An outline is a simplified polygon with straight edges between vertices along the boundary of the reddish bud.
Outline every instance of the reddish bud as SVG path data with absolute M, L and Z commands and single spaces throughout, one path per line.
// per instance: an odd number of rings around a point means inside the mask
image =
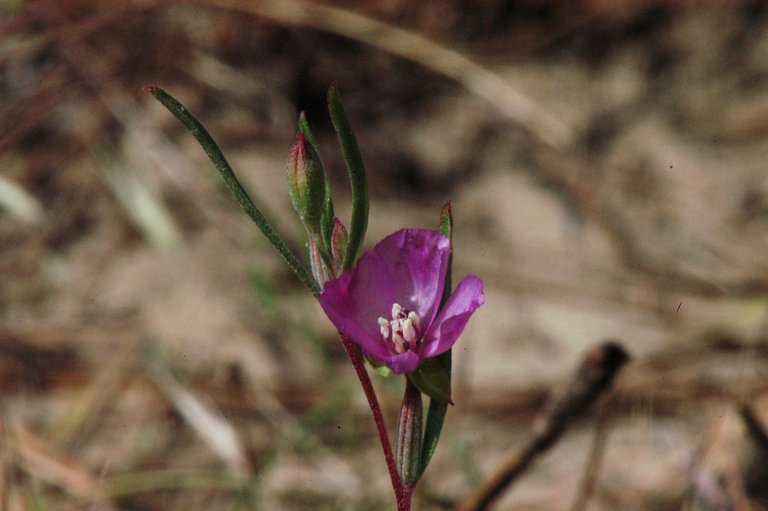
M 318 233 L 320 229 L 321 219 L 325 196 L 325 179 L 315 151 L 301 131 L 290 151 L 287 166 L 287 176 L 291 201 L 303 224 L 310 234 Z
M 343 261 L 346 251 L 348 236 L 346 229 L 342 222 L 336 217 L 334 217 L 331 239 L 331 257 L 334 273 L 339 274 L 341 271 Z
M 309 239 L 309 256 L 310 258 L 311 270 L 315 279 L 321 287 L 332 277 L 329 269 L 322 256 L 318 242 L 318 237 L 310 234 Z

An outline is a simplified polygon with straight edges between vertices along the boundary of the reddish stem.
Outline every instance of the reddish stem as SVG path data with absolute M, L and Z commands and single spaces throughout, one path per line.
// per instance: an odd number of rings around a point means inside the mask
M 340 334 L 345 349 L 357 374 L 372 413 L 383 451 L 396 499 L 398 511 L 410 511 L 411 490 L 405 487 L 398 473 L 392 447 L 388 435 L 379 403 L 371 381 L 364 364 L 362 355 L 358 346 L 344 336 Z
M 415 486 L 404 484 L 402 490 L 401 494 L 398 500 L 398 511 L 411 511 L 411 499 L 413 491 Z

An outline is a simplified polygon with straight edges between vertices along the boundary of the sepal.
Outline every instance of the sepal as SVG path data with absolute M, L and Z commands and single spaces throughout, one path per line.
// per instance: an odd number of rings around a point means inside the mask
M 443 404 L 453 404 L 451 397 L 451 379 L 449 370 L 442 364 L 438 358 L 428 358 L 422 360 L 416 370 L 407 375 L 409 379 L 421 392 Z

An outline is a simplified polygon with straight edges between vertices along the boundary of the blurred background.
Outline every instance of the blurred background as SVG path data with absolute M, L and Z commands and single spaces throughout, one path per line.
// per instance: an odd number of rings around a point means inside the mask
M 338 80 L 370 177 L 371 209 L 367 247 L 402 226 L 435 228 L 442 204 L 451 200 L 456 224 L 454 277 L 476 274 L 486 282 L 486 299 L 454 351 L 454 398 L 440 447 L 417 492 L 415 509 L 448 509 L 481 483 L 524 439 L 548 395 L 566 382 L 585 353 L 605 338 L 618 338 L 634 358 L 596 409 L 582 417 L 498 502 L 498 509 L 533 510 L 768 510 L 768 149 L 768 3 L 754 2 L 384 0 L 380 2 L 203 0 L 195 2 L 63 0 L 0 1 L 0 508 L 10 510 L 362 510 L 395 508 L 386 470 L 362 393 L 331 324 L 228 194 L 195 139 L 141 87 L 156 84 L 173 94 L 204 122 L 265 212 L 301 252 L 304 241 L 288 199 L 283 169 L 303 109 L 319 141 L 341 218 L 348 221 L 349 205 L 345 171 L 325 106 L 326 87 Z M 402 390 L 400 381 L 373 376 L 390 425 L 394 426 Z

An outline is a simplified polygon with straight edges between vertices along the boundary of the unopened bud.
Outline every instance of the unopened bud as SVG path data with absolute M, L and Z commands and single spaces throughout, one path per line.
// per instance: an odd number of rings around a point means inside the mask
M 334 272 L 338 275 L 341 271 L 342 265 L 346 250 L 348 238 L 347 230 L 341 221 L 336 217 L 334 217 L 331 239 L 331 256 Z
M 396 464 L 400 475 L 406 486 L 414 487 L 420 476 L 422 429 L 422 405 L 421 392 L 410 381 L 406 379 L 406 387 L 401 408 L 398 427 L 396 451 Z
M 318 242 L 317 236 L 310 234 L 309 239 L 309 255 L 311 267 L 311 270 L 315 279 L 320 286 L 322 288 L 326 282 L 332 278 L 331 273 L 327 265 L 323 259 Z
M 287 166 L 287 173 L 290 199 L 307 231 L 311 234 L 320 232 L 321 219 L 325 195 L 325 181 L 319 159 L 312 146 L 306 139 L 304 134 L 300 132 L 290 151 Z

